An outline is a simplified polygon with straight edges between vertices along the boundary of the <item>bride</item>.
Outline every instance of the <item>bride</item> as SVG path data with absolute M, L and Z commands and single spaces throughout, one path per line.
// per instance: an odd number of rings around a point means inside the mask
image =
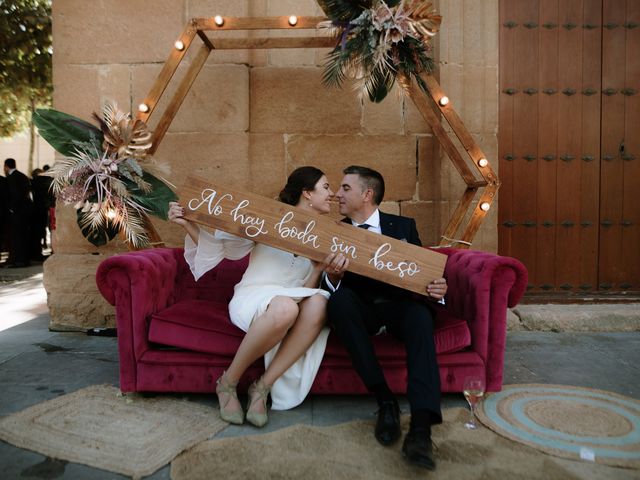
M 229 305 L 229 313 L 232 323 L 247 332 L 231 364 L 217 381 L 216 391 L 219 401 L 221 417 L 230 423 L 243 424 L 244 413 L 236 392 L 237 383 L 248 367 L 263 355 L 266 369 L 262 377 L 249 386 L 246 420 L 259 428 L 268 422 L 267 399 L 271 393 L 272 409 L 283 410 L 295 407 L 302 402 L 310 390 L 323 357 L 329 330 L 325 327 L 328 292 L 319 288 L 322 271 L 343 272 L 348 266 L 348 261 L 343 254 L 331 254 L 322 262 L 314 262 L 306 258 L 218 230 L 212 233 L 183 218 L 185 208 L 173 201 L 169 210 L 169 219 L 186 229 L 185 257 L 196 280 L 219 263 L 224 258 L 239 259 L 251 252 L 249 264 L 240 282 L 235 286 L 234 295 Z M 326 214 L 330 211 L 329 199 L 334 195 L 322 170 L 307 165 L 293 171 L 279 196 L 279 200 L 310 212 Z

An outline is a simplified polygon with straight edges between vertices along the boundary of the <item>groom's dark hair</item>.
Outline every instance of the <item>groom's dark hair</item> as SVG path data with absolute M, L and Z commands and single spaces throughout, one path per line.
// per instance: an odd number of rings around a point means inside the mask
M 362 180 L 363 187 L 371 188 L 374 194 L 374 198 L 373 199 L 376 205 L 380 205 L 383 199 L 385 191 L 385 185 L 383 177 L 379 172 L 367 167 L 351 165 L 343 170 L 343 174 L 358 174 Z

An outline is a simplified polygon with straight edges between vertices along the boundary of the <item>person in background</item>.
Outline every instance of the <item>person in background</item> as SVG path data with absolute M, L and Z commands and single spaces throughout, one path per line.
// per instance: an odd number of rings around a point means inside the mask
M 38 261 L 43 260 L 42 250 L 47 247 L 47 230 L 50 202 L 49 187 L 53 178 L 43 175 L 44 171 L 38 168 L 32 171 L 31 185 L 33 200 L 33 211 L 31 229 L 31 259 Z
M 53 178 L 47 175 L 50 167 L 47 163 L 43 167 L 43 177 L 47 179 L 48 185 L 47 189 L 48 195 L 48 203 L 49 207 L 48 214 L 48 222 L 47 226 L 49 230 L 50 236 L 50 248 L 52 254 L 53 252 L 53 232 L 56 227 L 56 218 L 55 214 L 56 202 L 56 198 L 51 188 L 51 183 L 53 182 Z
M 33 204 L 31 199 L 30 184 L 28 177 L 24 174 L 16 169 L 16 161 L 12 158 L 7 158 L 4 163 L 4 170 L 6 178 L 7 190 L 8 223 L 10 231 L 10 237 L 9 258 L 7 264 L 8 268 L 18 268 L 25 267 L 30 265 L 29 254 L 29 234 Z

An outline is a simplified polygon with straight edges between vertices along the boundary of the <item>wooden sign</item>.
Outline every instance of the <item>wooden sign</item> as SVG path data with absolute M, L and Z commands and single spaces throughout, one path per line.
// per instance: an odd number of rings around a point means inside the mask
M 321 262 L 330 253 L 343 253 L 349 260 L 349 270 L 426 296 L 426 286 L 432 281 L 443 276 L 447 256 L 433 251 L 363 229 L 268 198 L 219 185 L 191 175 L 180 191 L 180 203 L 185 209 L 185 218 L 192 221 Z

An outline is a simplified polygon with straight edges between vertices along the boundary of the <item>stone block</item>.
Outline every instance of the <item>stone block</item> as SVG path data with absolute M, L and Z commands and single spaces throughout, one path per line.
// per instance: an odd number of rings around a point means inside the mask
M 482 127 L 484 132 L 498 133 L 499 117 L 498 119 L 499 91 L 498 84 L 499 86 L 498 67 L 489 66 L 484 68 L 484 90 L 483 97 L 484 107 Z
M 287 166 L 289 170 L 305 165 L 313 165 L 323 170 L 328 176 L 332 189 L 336 190 L 343 176 L 342 170 L 346 167 L 354 164 L 372 167 L 380 172 L 385 179 L 386 188 L 385 201 L 409 200 L 414 197 L 416 189 L 416 140 L 413 136 L 390 135 L 290 135 L 287 144 Z
M 360 131 L 361 101 L 346 84 L 342 89 L 327 88 L 321 84 L 322 69 L 317 67 L 307 67 L 303 68 L 252 68 L 250 76 L 251 99 L 250 112 L 250 129 L 252 133 L 354 133 Z
M 525 330 L 525 329 L 519 318 L 512 309 L 507 309 L 507 331 L 521 331 Z
M 483 14 L 483 45 L 484 65 L 488 67 L 498 67 L 499 57 L 499 0 L 486 0 L 482 2 Z
M 379 207 L 380 211 L 384 212 L 389 214 L 400 215 L 400 204 L 399 202 L 387 201 L 383 201 Z
M 556 305 L 552 304 L 538 305 L 519 305 L 513 309 L 526 330 L 564 332 L 628 332 L 640 330 L 640 320 L 639 309 L 640 303 L 631 304 L 601 305 Z
M 54 56 L 53 81 L 54 92 L 53 99 L 53 108 L 91 122 L 91 116 L 93 112 L 100 113 L 105 102 L 116 102 L 119 108 L 126 112 L 131 112 L 130 77 L 129 65 L 67 65 L 57 61 L 58 56 Z
M 366 94 L 363 95 L 363 104 L 362 129 L 365 134 L 404 134 L 403 121 L 403 105 L 405 97 L 396 84 L 392 91 L 388 93 L 387 97 L 380 103 L 371 102 Z
M 186 15 L 188 19 L 199 17 L 213 17 L 217 15 L 239 17 L 259 17 L 267 15 L 267 0 L 237 0 L 230 2 L 227 0 L 186 0 Z M 235 36 L 232 31 L 222 32 L 227 36 Z
M 169 128 L 168 132 L 201 132 L 218 133 L 245 132 L 249 126 L 249 76 L 248 67 L 241 65 L 205 65 L 192 85 Z M 162 67 L 158 65 L 140 65 L 132 67 L 132 88 L 135 106 L 142 102 L 152 87 Z M 187 65 L 180 65 L 150 119 L 150 126 L 152 130 L 157 124 L 174 94 L 187 69 Z
M 440 206 L 438 202 L 408 201 L 399 203 L 401 215 L 414 218 L 416 221 L 418 232 L 423 245 L 428 246 L 437 245 L 439 241 L 442 229 L 443 229 L 440 220 Z
M 333 50 L 330 48 L 325 48 L 321 49 L 315 49 L 315 64 L 319 66 L 323 66 L 325 65 L 327 60 L 327 55 Z
M 149 0 L 140 0 L 133 2 L 126 0 L 105 0 L 98 2 L 89 2 L 82 0 L 57 0 L 52 4 L 53 22 L 53 46 L 56 57 L 69 64 L 100 64 L 162 62 L 166 61 L 175 40 L 184 29 L 186 24 L 184 0 L 161 1 Z
M 168 133 L 165 137 L 154 157 L 160 162 L 166 164 L 172 169 L 168 179 L 180 189 L 188 175 L 193 174 L 232 187 L 246 189 L 250 186 L 248 173 L 249 169 L 248 151 L 249 137 L 247 133 L 234 134 L 176 133 Z
M 269 16 L 282 16 L 286 15 L 309 16 L 323 16 L 324 14 L 317 1 L 313 0 L 267 0 L 267 10 L 266 14 Z
M 486 104 L 484 95 L 485 91 L 485 68 L 481 66 L 465 66 L 463 73 L 463 94 L 464 96 L 462 104 L 465 109 L 458 111 L 466 127 L 470 132 L 477 133 L 482 132 L 484 128 L 484 111 L 488 108 L 493 108 L 497 109 L 497 105 L 490 106 Z
M 482 66 L 485 62 L 485 30 L 487 29 L 485 14 L 484 2 L 475 2 L 465 1 L 463 5 L 462 22 L 456 26 L 462 31 L 462 45 L 464 45 L 462 62 L 466 68 L 473 66 Z M 498 18 L 497 15 L 493 20 L 497 22 Z
M 418 199 L 422 201 L 439 201 L 442 197 L 442 185 L 443 181 L 442 174 L 442 161 L 449 161 L 445 158 L 441 158 L 440 145 L 437 139 L 431 135 L 425 135 L 417 137 L 418 143 Z
M 55 252 L 43 265 L 44 269 L 44 284 L 48 297 L 48 305 L 51 318 L 50 329 L 55 330 L 85 330 L 91 327 L 114 327 L 114 308 L 105 301 L 98 290 L 95 279 L 95 273 L 100 262 L 106 259 L 109 255 L 63 254 Z
M 268 65 L 276 67 L 286 67 L 307 66 L 316 65 L 316 49 L 307 48 L 303 49 L 272 49 L 268 51 Z M 292 15 L 301 16 L 322 16 L 323 14 L 316 1 L 312 0 L 268 0 L 267 9 L 267 16 L 288 16 Z M 312 37 L 317 35 L 314 30 L 293 30 L 274 30 L 269 32 L 269 37 Z
M 268 65 L 275 67 L 287 67 L 310 66 L 316 66 L 316 58 L 315 49 L 306 48 L 290 49 L 272 49 L 268 50 Z M 292 36 L 284 34 L 281 36 Z M 274 36 L 273 31 L 271 36 Z
M 411 134 L 426 134 L 432 132 L 431 128 L 415 105 L 413 101 L 409 96 L 404 99 L 403 113 L 404 127 L 406 133 Z M 430 105 L 432 103 L 430 99 L 429 101 Z
M 286 182 L 288 176 L 291 172 L 286 170 L 285 143 L 284 135 L 280 134 L 250 134 L 249 139 L 249 183 L 251 192 L 271 198 L 276 198 Z
M 438 36 L 436 37 L 440 45 L 440 61 L 445 64 L 463 64 L 464 50 L 465 46 L 464 41 L 464 5 L 469 2 L 462 0 L 450 0 L 445 2 L 440 3 L 439 10 L 443 18 Z

